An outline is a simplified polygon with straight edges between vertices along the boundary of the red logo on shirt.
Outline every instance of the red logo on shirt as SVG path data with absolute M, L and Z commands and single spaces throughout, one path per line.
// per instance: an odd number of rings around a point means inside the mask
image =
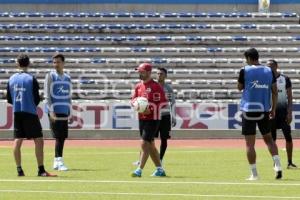
M 151 88 L 150 87 L 146 89 L 147 94 L 148 93 L 151 93 Z

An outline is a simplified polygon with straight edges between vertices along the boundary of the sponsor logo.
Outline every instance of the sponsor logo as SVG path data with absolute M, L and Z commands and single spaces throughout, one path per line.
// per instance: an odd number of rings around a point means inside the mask
M 22 87 L 18 87 L 18 86 L 16 83 L 13 88 L 15 92 L 25 92 L 26 90 L 26 88 Z
M 57 92 L 61 94 L 69 94 L 69 90 L 68 89 L 64 89 L 64 88 L 65 87 L 61 86 L 59 87 Z
M 251 88 L 262 89 L 269 89 L 269 86 L 265 84 L 259 84 L 259 82 L 260 81 L 256 80 L 250 83 L 252 84 Z

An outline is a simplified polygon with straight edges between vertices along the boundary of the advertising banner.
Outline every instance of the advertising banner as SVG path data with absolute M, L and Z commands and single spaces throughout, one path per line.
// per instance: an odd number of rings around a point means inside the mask
M 114 102 L 104 103 L 95 101 L 91 102 L 73 104 L 72 109 L 72 113 L 69 119 L 69 128 L 72 129 L 92 130 L 111 129 L 138 129 L 138 117 L 136 112 L 134 111 L 129 102 Z M 177 123 L 175 129 L 201 129 L 216 130 L 241 129 L 241 114 L 238 104 L 193 103 L 177 103 L 176 108 L 176 119 Z M 13 129 L 13 110 L 11 106 L 5 102 L 0 102 L 0 108 L 2 112 L 0 116 L 0 129 L 2 130 Z M 294 104 L 293 109 L 293 120 L 291 124 L 292 129 L 300 129 L 300 104 Z M 41 103 L 38 108 L 38 114 L 44 129 L 49 129 L 49 122 L 47 114 L 44 111 L 44 104 Z

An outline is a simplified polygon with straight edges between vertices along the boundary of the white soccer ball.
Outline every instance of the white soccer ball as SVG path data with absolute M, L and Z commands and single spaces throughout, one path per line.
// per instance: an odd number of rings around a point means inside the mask
M 134 110 L 135 110 L 140 113 L 142 113 L 147 109 L 148 105 L 148 99 L 144 97 L 138 97 L 134 99 L 132 103 Z

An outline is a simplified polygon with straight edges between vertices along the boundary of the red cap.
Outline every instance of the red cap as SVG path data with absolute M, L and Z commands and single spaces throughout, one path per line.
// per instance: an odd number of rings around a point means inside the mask
M 137 72 L 151 71 L 152 71 L 152 65 L 149 63 L 143 63 L 139 65 L 135 70 L 139 71 Z

